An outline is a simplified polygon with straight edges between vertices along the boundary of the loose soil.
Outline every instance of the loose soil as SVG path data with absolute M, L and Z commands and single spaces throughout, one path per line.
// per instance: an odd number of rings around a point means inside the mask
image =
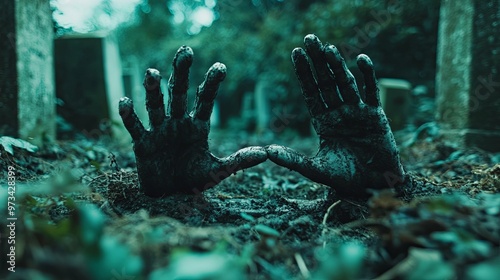
M 406 200 L 398 199 L 389 191 L 375 193 L 369 201 L 340 198 L 328 187 L 311 181 L 297 173 L 268 162 L 235 174 L 211 189 L 195 195 L 176 195 L 157 199 L 144 196 L 139 189 L 134 157 L 131 146 L 121 147 L 106 139 L 65 141 L 50 144 L 33 154 L 20 148 L 12 155 L 2 151 L 0 164 L 2 191 L 6 191 L 8 165 L 16 167 L 16 214 L 18 218 L 16 233 L 16 273 L 6 275 L 11 279 L 96 279 L 94 268 L 102 269 L 102 279 L 238 279 L 463 279 L 491 279 L 500 274 L 500 156 L 472 148 L 458 149 L 436 138 L 429 137 L 400 148 L 406 170 L 417 178 L 434 183 L 439 194 L 425 194 Z M 211 133 L 211 149 L 215 155 L 224 156 L 248 145 L 284 144 L 311 155 L 317 147 L 317 140 L 313 138 L 259 136 L 221 132 Z M 91 204 L 103 216 L 102 233 L 97 226 L 97 238 L 117 240 L 115 252 L 125 248 L 140 269 L 136 270 L 126 263 L 112 266 L 87 261 L 104 250 L 92 252 L 90 243 L 83 236 L 94 226 L 91 218 L 88 223 L 80 207 Z M 2 261 L 8 248 L 5 227 L 2 223 Z M 412 136 L 408 133 L 398 133 L 398 143 L 407 143 Z M 2 274 L 8 270 L 2 262 Z

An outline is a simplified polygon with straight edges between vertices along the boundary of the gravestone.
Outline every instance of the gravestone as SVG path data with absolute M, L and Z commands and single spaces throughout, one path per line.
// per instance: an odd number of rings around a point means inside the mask
M 8 135 L 28 139 L 35 144 L 40 145 L 46 140 L 53 140 L 55 136 L 55 105 L 53 59 L 53 39 L 54 35 L 51 10 L 49 0 L 2 0 L 0 4 L 0 135 Z
M 220 109 L 217 101 L 215 101 L 212 113 L 210 117 L 210 122 L 211 128 L 216 128 L 220 127 Z
M 245 130 L 249 132 L 255 132 L 256 124 L 255 104 L 254 99 L 254 93 L 252 92 L 245 92 L 242 99 L 241 113 L 240 116 L 242 125 Z
M 255 104 L 256 130 L 257 133 L 262 133 L 269 129 L 271 118 L 271 107 L 270 103 L 269 96 L 273 91 L 274 84 L 273 84 L 271 79 L 265 75 L 261 75 L 256 83 L 254 96 Z
M 144 88 L 142 84 L 144 79 L 145 69 L 141 69 L 138 62 L 137 57 L 131 56 L 126 58 L 124 62 L 123 75 L 124 90 L 125 96 L 129 97 L 133 102 L 135 111 L 139 118 L 146 126 L 149 122 L 148 115 L 145 105 L 145 92 Z M 168 96 L 166 93 L 164 96 Z
M 392 130 L 398 130 L 403 129 L 408 122 L 409 114 L 410 116 L 411 100 L 411 85 L 408 81 L 397 79 L 392 79 L 384 78 L 379 80 L 380 95 L 382 106 L 389 120 L 390 126 Z
M 443 0 L 441 5 L 437 65 L 436 89 L 437 107 L 437 119 L 441 125 L 444 138 L 456 142 L 461 145 L 474 146 L 490 151 L 500 152 L 500 38 L 499 34 L 500 22 L 500 1 L 464 0 Z
M 57 108 L 57 112 L 79 132 L 88 137 L 114 136 L 115 139 L 128 139 L 118 112 L 118 100 L 125 95 L 123 83 L 122 69 L 118 46 L 115 38 L 104 33 L 96 33 L 92 34 L 73 34 L 58 38 L 55 42 L 55 62 L 56 94 L 63 104 Z

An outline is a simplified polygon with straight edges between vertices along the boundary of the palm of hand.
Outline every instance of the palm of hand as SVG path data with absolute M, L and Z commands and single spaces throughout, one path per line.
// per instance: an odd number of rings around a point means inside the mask
M 358 66 L 364 74 L 366 89 L 366 97 L 364 101 L 360 98 L 353 76 L 347 68 L 343 59 L 335 47 L 328 45 L 323 46 L 317 37 L 309 34 L 305 39 L 307 54 L 301 49 L 295 49 L 292 56 L 296 72 L 302 87 L 303 93 L 312 118 L 313 125 L 320 139 L 320 148 L 315 157 L 307 157 L 285 147 L 274 145 L 268 147 L 269 158 L 276 163 L 294 170 L 315 181 L 331 186 L 340 194 L 350 196 L 360 196 L 371 188 L 385 188 L 394 187 L 394 178 L 399 181 L 403 178 L 404 172 L 400 162 L 397 147 L 386 117 L 380 105 L 373 66 L 369 58 L 363 54 L 358 57 Z M 307 59 L 307 55 L 311 58 L 316 75 L 314 78 Z
M 159 72 L 154 69 L 147 69 L 144 84 L 146 91 L 146 106 L 150 121 L 150 129 L 146 130 L 134 112 L 132 101 L 126 97 L 120 100 L 119 108 L 122 119 L 133 140 L 140 185 L 142 190 L 149 196 L 159 196 L 177 193 L 197 193 L 214 186 L 222 180 L 238 170 L 253 166 L 267 159 L 267 153 L 263 147 L 249 147 L 238 151 L 232 155 L 225 158 L 218 158 L 210 153 L 208 145 L 208 136 L 210 128 L 210 117 L 219 85 L 225 77 L 226 69 L 222 63 L 215 63 L 206 74 L 205 80 L 198 89 L 194 109 L 188 116 L 186 112 L 189 66 L 191 66 L 193 54 L 191 48 L 182 46 L 178 51 L 173 62 L 174 71 L 169 79 L 169 115 L 166 115 L 160 88 L 161 77 Z

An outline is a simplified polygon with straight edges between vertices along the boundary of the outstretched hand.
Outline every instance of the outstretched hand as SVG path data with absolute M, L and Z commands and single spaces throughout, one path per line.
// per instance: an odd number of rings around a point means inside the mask
M 366 99 L 361 99 L 354 77 L 347 67 L 344 60 L 335 46 L 321 43 L 315 35 L 307 35 L 304 40 L 306 50 L 299 48 L 293 50 L 292 59 L 314 127 L 320 139 L 320 146 L 316 156 L 308 157 L 286 147 L 274 145 L 267 146 L 268 156 L 273 162 L 298 172 L 314 181 L 331 186 L 338 194 L 346 196 L 364 196 L 368 189 L 392 188 L 403 181 L 404 171 L 400 161 L 398 150 L 386 116 L 381 107 L 378 88 L 372 62 L 368 56 L 362 54 L 357 57 L 357 64 L 364 77 Z M 312 63 L 312 68 L 308 61 L 308 56 Z M 312 69 L 316 74 L 315 78 Z
M 194 108 L 191 113 L 187 115 L 187 96 L 189 69 L 193 60 L 193 52 L 190 47 L 182 46 L 177 52 L 173 61 L 173 72 L 168 82 L 169 106 L 170 114 L 166 115 L 160 84 L 161 78 L 159 71 L 155 69 L 148 69 L 145 74 L 144 85 L 146 92 L 146 105 L 150 122 L 150 128 L 146 130 L 134 111 L 132 101 L 127 98 L 121 98 L 119 105 L 119 111 L 125 126 L 133 140 L 140 186 L 146 195 L 157 197 L 177 193 L 197 193 L 214 186 L 222 180 L 239 170 L 259 164 L 267 159 L 267 151 L 262 147 L 250 147 L 242 149 L 225 158 L 218 158 L 210 153 L 208 145 L 208 136 L 210 128 L 210 118 L 219 86 L 226 76 L 226 66 L 220 63 L 215 63 L 208 71 L 202 84 L 198 87 Z

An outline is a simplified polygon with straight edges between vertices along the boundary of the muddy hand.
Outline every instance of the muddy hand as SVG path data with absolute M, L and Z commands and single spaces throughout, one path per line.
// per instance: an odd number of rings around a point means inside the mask
M 307 35 L 304 40 L 306 50 L 299 48 L 292 51 L 292 59 L 314 127 L 320 139 L 320 146 L 317 155 L 312 157 L 304 156 L 289 148 L 273 145 L 267 147 L 269 157 L 273 162 L 298 172 L 314 181 L 331 186 L 341 196 L 365 196 L 368 189 L 377 189 L 394 187 L 403 181 L 404 174 L 397 147 L 384 112 L 381 107 L 375 74 L 372 63 L 367 55 L 358 55 L 357 64 L 364 76 L 366 99 L 362 100 L 353 76 L 347 67 L 337 48 L 331 45 L 323 45 L 315 35 Z M 316 74 L 315 78 L 307 58 L 309 57 Z
M 146 105 L 150 122 L 150 129 L 146 130 L 134 112 L 132 101 L 127 98 L 121 98 L 119 105 L 119 111 L 125 126 L 133 140 L 140 185 L 145 194 L 156 197 L 176 193 L 197 193 L 214 186 L 222 180 L 239 170 L 253 166 L 266 160 L 268 155 L 263 147 L 250 147 L 240 150 L 226 158 L 218 158 L 210 153 L 207 140 L 210 128 L 210 119 L 219 85 L 224 80 L 226 73 L 226 67 L 220 63 L 215 63 L 208 71 L 203 82 L 199 87 L 196 94 L 195 107 L 188 116 L 187 109 L 187 97 L 189 69 L 193 60 L 193 53 L 190 47 L 182 46 L 177 52 L 173 61 L 173 72 L 168 82 L 169 106 L 170 115 L 166 115 L 160 84 L 161 78 L 159 71 L 152 69 L 147 69 L 144 80 L 144 85 L 146 92 Z

